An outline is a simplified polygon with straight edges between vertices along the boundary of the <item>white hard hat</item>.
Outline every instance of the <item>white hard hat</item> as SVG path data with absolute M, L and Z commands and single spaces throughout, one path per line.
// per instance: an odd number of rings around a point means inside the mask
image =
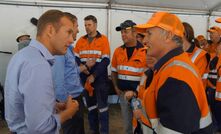
M 19 38 L 23 36 L 27 36 L 30 37 L 30 35 L 25 31 L 21 31 L 19 32 L 18 32 L 16 37 L 16 41 L 19 42 Z

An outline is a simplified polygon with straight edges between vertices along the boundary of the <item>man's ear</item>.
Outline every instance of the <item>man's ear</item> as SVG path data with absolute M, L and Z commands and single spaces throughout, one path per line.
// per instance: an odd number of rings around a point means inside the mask
M 174 35 L 171 31 L 168 31 L 165 35 L 165 40 L 166 42 L 171 41 Z
M 46 27 L 46 32 L 49 37 L 52 37 L 56 32 L 55 28 L 52 24 L 48 24 Z

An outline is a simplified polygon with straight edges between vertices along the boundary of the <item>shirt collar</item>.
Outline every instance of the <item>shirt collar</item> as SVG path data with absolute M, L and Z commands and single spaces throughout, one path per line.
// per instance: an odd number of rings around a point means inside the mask
M 97 35 L 94 37 L 99 38 L 101 37 L 101 33 L 98 31 L 97 30 Z M 88 38 L 88 34 L 87 33 L 84 37 L 84 38 Z
M 154 67 L 154 71 L 156 71 L 157 69 L 157 71 L 167 62 L 174 57 L 183 53 L 184 52 L 182 47 L 177 47 L 179 48 L 176 48 L 170 51 L 157 62 Z
M 143 44 L 138 41 L 137 42 L 137 43 L 135 47 L 137 48 L 135 49 L 143 48 L 144 47 Z M 126 49 L 126 44 L 125 44 L 120 47 L 124 49 L 125 47 Z
M 43 44 L 38 41 L 34 39 L 32 39 L 30 43 L 30 46 L 35 48 L 39 50 L 42 56 L 48 61 L 50 65 L 53 65 L 55 58 L 54 57 Z

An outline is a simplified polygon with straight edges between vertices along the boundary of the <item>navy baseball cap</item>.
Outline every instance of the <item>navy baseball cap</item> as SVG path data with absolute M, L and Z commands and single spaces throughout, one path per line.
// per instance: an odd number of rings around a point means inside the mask
M 119 25 L 121 26 L 116 27 L 116 31 L 121 31 L 123 29 L 131 28 L 137 24 L 131 20 L 127 20 L 125 21 L 124 22 Z

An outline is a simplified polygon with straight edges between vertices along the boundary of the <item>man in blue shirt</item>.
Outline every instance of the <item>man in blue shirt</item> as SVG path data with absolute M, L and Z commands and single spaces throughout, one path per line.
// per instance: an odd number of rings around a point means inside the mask
M 73 46 L 71 44 L 68 49 L 66 54 L 61 56 L 55 56 L 55 62 L 52 69 L 54 84 L 56 96 L 57 101 L 62 102 L 66 102 L 68 96 L 71 95 L 74 99 L 78 101 L 79 105 L 79 110 L 72 118 L 68 120 L 62 125 L 62 129 L 64 134 L 84 134 L 83 105 L 82 98 L 81 94 L 84 88 L 83 87 L 80 80 L 80 76 L 79 75 L 81 71 L 86 71 L 86 66 L 82 66 L 78 67 L 78 65 L 75 60 L 75 56 L 72 50 L 73 50 Z M 65 14 L 70 17 L 74 25 L 78 25 L 77 21 L 77 17 L 69 13 Z M 78 28 L 74 30 L 76 30 L 76 33 L 78 33 Z M 75 41 L 76 37 L 76 36 L 72 37 Z M 86 65 L 90 66 L 92 65 L 88 64 Z
M 9 128 L 13 133 L 22 134 L 58 134 L 61 124 L 72 117 L 78 109 L 78 102 L 74 100 L 69 95 L 66 104 L 56 103 L 55 98 L 55 94 L 53 86 L 52 74 L 51 67 L 53 65 L 54 59 L 53 55 L 63 55 L 66 53 L 67 49 L 73 41 L 73 35 L 76 35 L 75 30 L 77 27 L 73 25 L 72 21 L 62 12 L 58 10 L 49 10 L 42 15 L 39 19 L 37 29 L 37 35 L 36 39 L 31 40 L 30 44 L 26 47 L 14 55 L 11 60 L 8 66 L 5 84 L 5 112 L 6 120 L 8 124 Z M 57 109 L 59 112 L 55 113 Z

